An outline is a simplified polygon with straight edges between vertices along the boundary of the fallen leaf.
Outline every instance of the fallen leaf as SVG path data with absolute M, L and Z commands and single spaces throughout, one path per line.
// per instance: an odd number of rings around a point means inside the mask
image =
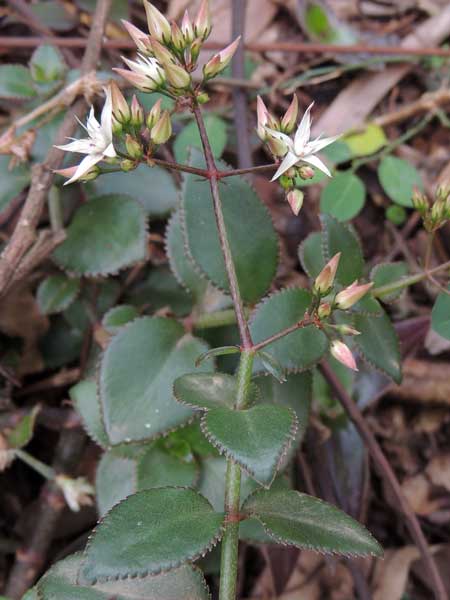
M 374 589 L 373 600 L 401 600 L 405 592 L 411 566 L 414 560 L 420 557 L 420 551 L 414 546 L 407 546 L 397 550 L 386 550 L 382 561 L 377 559 L 373 581 Z

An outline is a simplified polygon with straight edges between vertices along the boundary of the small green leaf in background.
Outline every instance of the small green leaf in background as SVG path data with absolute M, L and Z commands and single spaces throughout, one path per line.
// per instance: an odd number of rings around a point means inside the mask
M 322 249 L 323 247 L 322 232 L 312 232 L 302 242 L 299 247 L 298 256 L 299 254 L 299 259 L 304 270 L 311 279 L 317 278 L 317 276 L 325 266 Z
M 392 204 L 385 210 L 386 218 L 392 222 L 393 224 L 398 226 L 404 224 L 407 218 L 407 212 L 403 206 Z
M 354 314 L 354 326 L 360 335 L 354 337 L 354 343 L 365 359 L 372 365 L 393 379 L 396 383 L 400 383 L 402 378 L 399 342 L 396 332 L 387 314 L 383 311 L 381 315 L 376 317 L 359 314 Z
M 187 163 L 189 156 L 190 148 L 202 149 L 201 141 L 197 125 L 195 121 L 190 121 L 181 131 L 177 136 L 174 143 L 174 152 L 176 161 L 180 163 Z M 225 148 L 227 141 L 227 127 L 225 121 L 214 115 L 205 115 L 205 125 L 210 141 L 212 150 L 215 157 L 219 158 L 222 154 Z
M 76 17 L 69 12 L 58 0 L 44 0 L 46 1 L 36 2 L 31 4 L 30 9 L 34 14 L 38 21 L 50 29 L 60 32 L 64 32 L 73 28 L 77 23 Z
M 135 306 L 122 304 L 124 305 L 118 305 L 110 309 L 104 316 L 102 321 L 102 325 L 108 333 L 115 334 L 124 325 L 138 317 L 139 313 Z
M 329 183 L 322 190 L 320 203 L 322 211 L 331 215 L 340 221 L 346 221 L 351 219 L 357 215 L 364 206 L 366 195 L 365 185 L 360 178 L 349 171 L 339 173 L 333 177 Z
M 132 459 L 122 456 L 114 449 L 104 453 L 97 467 L 95 487 L 96 487 L 96 499 L 99 515 L 103 516 L 116 504 L 128 496 L 136 492 L 137 488 L 136 463 Z
M 29 70 L 22 65 L 15 65 L 12 64 L 0 66 L 0 98 L 11 99 L 28 99 L 32 98 L 36 95 L 36 91 L 34 87 L 32 78 Z
M 9 170 L 10 156 L 0 156 L 0 178 L 1 182 L 0 191 L 0 213 L 7 208 L 10 203 L 30 182 L 30 172 L 28 168 L 23 165 L 18 165 L 14 167 L 14 169 Z M 1 66 L 0 68 L 0 87 L 1 85 Z
M 420 175 L 416 168 L 406 161 L 394 156 L 385 156 L 380 162 L 378 169 L 378 174 L 380 182 L 385 192 L 391 200 L 402 206 L 412 207 L 412 196 L 415 186 L 423 191 L 423 183 Z
M 87 186 L 89 197 L 111 194 L 124 194 L 130 196 L 142 205 L 147 215 L 153 218 L 165 217 L 175 208 L 178 202 L 178 192 L 172 176 L 165 170 L 157 166 L 140 165 L 127 176 L 120 172 L 105 174 L 95 180 Z
M 292 490 L 281 491 L 261 490 L 251 495 L 244 504 L 243 511 L 261 521 L 266 531 L 279 542 L 310 550 L 358 556 L 374 555 L 379 557 L 382 553 L 382 548 L 366 529 L 356 521 L 334 506 L 311 496 Z
M 10 430 L 6 433 L 4 433 L 9 448 L 17 449 L 26 446 L 31 441 L 33 434 L 36 418 L 40 410 L 40 406 L 38 405 L 32 409 L 30 413 L 22 417 L 18 423 Z
M 192 410 L 177 403 L 173 396 L 173 382 L 177 377 L 193 371 L 197 356 L 207 349 L 206 343 L 186 333 L 182 325 L 173 319 L 157 317 L 142 317 L 121 328 L 119 332 L 113 337 L 102 359 L 100 370 L 100 396 L 104 423 L 111 443 L 118 444 L 124 442 L 149 440 L 182 425 L 193 416 Z M 204 365 L 198 372 L 211 370 L 211 365 Z
M 450 296 L 442 291 L 437 298 L 432 311 L 432 329 L 441 336 L 446 339 L 450 340 Z M 448 290 L 450 293 L 450 285 Z
M 371 272 L 370 278 L 374 283 L 374 289 L 399 281 L 409 273 L 408 265 L 402 261 L 390 263 L 380 263 L 373 268 Z M 377 298 L 384 302 L 389 302 L 398 299 L 403 293 L 404 289 L 399 289 L 395 291 L 381 295 L 377 294 Z
M 311 303 L 311 295 L 308 290 L 297 288 L 288 288 L 274 294 L 261 302 L 256 308 L 250 319 L 250 330 L 254 343 L 258 343 L 287 328 L 302 320 Z M 316 364 L 322 357 L 327 349 L 328 343 L 325 334 L 314 326 L 309 326 L 299 329 L 266 347 L 265 351 L 273 356 L 283 368 L 290 372 L 297 372 L 305 370 Z M 255 371 L 261 373 L 263 370 L 260 361 L 255 360 Z
M 361 132 L 352 133 L 342 138 L 349 147 L 354 157 L 372 155 L 383 147 L 388 141 L 382 128 L 375 124 L 370 124 Z
M 59 50 L 53 46 L 45 44 L 38 47 L 33 54 L 30 63 L 30 71 L 32 76 L 36 83 L 41 84 L 48 84 L 62 79 L 67 68 L 63 58 Z
M 108 275 L 145 259 L 147 255 L 146 230 L 146 221 L 142 207 L 131 197 L 124 195 L 108 195 L 94 198 L 85 203 L 78 209 L 67 230 L 67 238 L 54 252 L 53 257 L 60 266 L 71 272 L 88 276 Z
M 101 417 L 99 400 L 97 394 L 97 387 L 95 381 L 86 379 L 79 382 L 69 390 L 69 396 L 74 405 L 76 410 L 80 416 L 84 427 L 89 436 L 100 446 L 106 448 L 110 444 Z
M 184 566 L 159 575 L 101 582 L 86 586 L 78 584 L 78 574 L 82 561 L 82 553 L 77 553 L 53 565 L 32 590 L 36 590 L 36 595 L 26 596 L 27 600 L 113 600 L 166 600 L 178 600 L 182 598 L 196 600 L 209 600 L 210 596 L 203 575 L 199 569 L 189 565 Z
M 80 280 L 77 278 L 70 278 L 62 274 L 57 274 L 48 277 L 41 282 L 38 288 L 36 297 L 40 310 L 43 314 L 54 314 L 63 311 L 68 308 L 78 295 L 80 290 Z
M 341 139 L 337 140 L 325 148 L 321 151 L 326 157 L 327 159 L 335 165 L 338 165 L 342 163 L 347 162 L 352 158 L 352 152 L 348 144 Z
M 300 6 L 306 6 L 301 14 L 309 37 L 315 40 L 331 44 L 353 44 L 358 41 L 357 37 L 350 27 L 338 20 L 335 14 L 327 7 L 318 2 L 310 1 L 303 3 L 299 3 Z
M 341 256 L 336 276 L 337 281 L 343 285 L 348 286 L 363 275 L 364 263 L 361 246 L 357 235 L 351 225 L 338 222 L 335 218 L 329 215 L 322 215 L 321 219 L 323 228 L 322 240 L 325 258 L 326 261 L 330 260 L 336 253 L 341 252 Z
M 270 486 L 291 443 L 296 434 L 298 426 L 294 411 L 284 407 L 267 404 L 260 404 L 249 409 L 243 410 L 234 410 L 226 408 L 215 408 L 207 412 L 202 418 L 201 427 L 208 440 L 223 454 L 243 467 L 246 472 L 257 482 L 266 487 Z
M 127 498 L 111 510 L 96 527 L 84 554 L 84 559 L 79 578 L 90 583 L 112 579 L 144 576 L 175 568 L 188 561 L 194 560 L 215 545 L 221 534 L 223 514 L 215 512 L 208 501 L 194 490 L 182 488 L 157 488 L 140 492 Z

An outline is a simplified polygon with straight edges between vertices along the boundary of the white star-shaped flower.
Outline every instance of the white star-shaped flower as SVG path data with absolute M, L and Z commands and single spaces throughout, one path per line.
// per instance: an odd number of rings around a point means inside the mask
M 285 144 L 288 150 L 272 180 L 273 181 L 294 166 L 300 162 L 305 162 L 321 170 L 327 175 L 331 177 L 331 173 L 325 164 L 315 154 L 339 138 L 341 136 L 336 136 L 328 138 L 318 138 L 310 142 L 311 124 L 310 112 L 314 103 L 312 103 L 305 112 L 296 132 L 293 140 L 287 135 L 281 132 L 266 128 L 269 135 Z
M 82 127 L 87 131 L 88 138 L 80 139 L 68 138 L 74 140 L 69 143 L 61 146 L 55 146 L 64 151 L 86 154 L 86 157 L 81 161 L 73 175 L 64 185 L 70 184 L 78 180 L 90 170 L 96 164 L 106 158 L 113 158 L 117 156 L 113 144 L 112 121 L 112 107 L 111 90 L 105 87 L 106 100 L 102 110 L 100 124 L 95 117 L 94 110 L 92 106 L 85 126 L 81 123 Z

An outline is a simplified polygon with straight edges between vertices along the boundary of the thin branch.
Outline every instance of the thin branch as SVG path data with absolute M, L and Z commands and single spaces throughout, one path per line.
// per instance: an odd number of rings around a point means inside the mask
M 319 367 L 321 372 L 331 387 L 334 394 L 338 398 L 366 444 L 375 466 L 380 476 L 390 488 L 396 499 L 399 508 L 405 520 L 406 525 L 414 541 L 421 553 L 430 578 L 430 584 L 433 589 L 436 600 L 444 600 L 448 598 L 445 587 L 418 520 L 404 495 L 394 472 L 359 409 L 327 363 L 323 361 Z
M 314 324 L 314 322 L 309 316 L 289 327 L 281 331 L 258 343 L 253 345 L 253 351 L 257 352 L 267 346 L 280 339 L 297 330 Z

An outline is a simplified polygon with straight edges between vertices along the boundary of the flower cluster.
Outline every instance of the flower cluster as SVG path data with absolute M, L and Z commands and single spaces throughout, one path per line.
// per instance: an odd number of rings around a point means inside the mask
M 419 190 L 415 188 L 412 198 L 414 208 L 418 211 L 422 218 L 425 229 L 431 233 L 439 229 L 450 220 L 450 186 L 440 186 L 436 191 L 434 201 L 431 203 L 427 196 Z
M 298 215 L 303 203 L 303 192 L 295 187 L 295 178 L 310 179 L 315 175 L 312 167 L 318 168 L 328 176 L 332 176 L 329 169 L 316 154 L 336 140 L 340 136 L 310 140 L 311 130 L 311 119 L 310 115 L 314 102 L 307 108 L 298 126 L 293 139 L 290 136 L 296 126 L 298 114 L 298 101 L 295 95 L 281 121 L 272 115 L 268 110 L 262 99 L 258 95 L 257 102 L 257 133 L 259 137 L 266 145 L 269 151 L 275 159 L 283 158 L 272 180 L 273 181 L 279 178 L 282 186 L 286 191 L 286 197 L 294 214 Z
M 331 324 L 326 322 L 335 310 L 347 311 L 357 303 L 372 287 L 373 283 L 360 284 L 356 281 L 349 286 L 334 294 L 334 287 L 336 275 L 342 253 L 337 253 L 325 266 L 316 278 L 313 287 L 313 293 L 316 303 L 316 314 L 321 326 L 328 336 L 350 336 L 359 335 L 358 331 L 348 324 Z M 331 340 L 330 352 L 336 359 L 350 369 L 357 370 L 356 362 L 351 351 L 343 341 L 335 338 Z

